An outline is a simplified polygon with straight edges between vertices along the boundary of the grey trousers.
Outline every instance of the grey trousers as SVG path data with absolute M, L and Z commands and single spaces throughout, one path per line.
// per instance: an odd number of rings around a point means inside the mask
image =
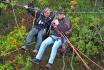
M 29 45 L 34 37 L 37 35 L 37 36 L 36 39 L 37 37 L 35 48 L 36 49 L 38 50 L 39 49 L 42 42 L 43 37 L 46 33 L 46 29 L 42 29 L 32 28 L 28 34 L 25 41 L 24 45 L 27 49 Z

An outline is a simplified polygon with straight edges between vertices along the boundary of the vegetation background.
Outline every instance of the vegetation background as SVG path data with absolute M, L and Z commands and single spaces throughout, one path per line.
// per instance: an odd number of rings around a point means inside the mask
M 65 13 L 65 14 L 71 21 L 73 28 L 73 30 L 72 37 L 69 39 L 74 46 L 93 60 L 103 67 L 104 67 L 104 28 L 104 0 L 1 0 L 0 2 L 0 56 L 4 56 L 5 55 L 9 52 L 15 49 L 20 48 L 21 48 L 29 30 L 30 30 L 32 26 L 32 22 L 33 18 L 32 17 L 26 10 L 23 6 L 28 4 L 28 5 L 32 7 L 34 6 L 41 10 L 42 9 L 47 6 L 51 8 L 54 12 L 58 9 L 60 8 L 64 9 Z M 73 56 L 72 53 L 67 53 L 65 59 L 65 65 L 66 63 L 64 70 L 86 70 L 86 69 L 81 61 L 77 56 Z M 3 63 L 0 63 L 0 70 L 14 70 L 16 69 L 12 64 L 11 66 L 10 62 L 5 60 Z M 32 58 L 29 56 L 30 55 L 26 56 L 26 64 L 20 68 L 18 69 L 21 70 L 31 70 L 33 64 L 29 61 Z M 61 63 L 63 58 L 56 58 L 57 62 L 55 62 L 56 66 L 54 65 L 52 69 L 53 70 L 61 70 L 63 65 L 61 67 L 60 63 Z M 19 64 L 23 65 L 24 61 L 23 60 L 23 55 L 19 54 L 19 55 L 14 56 L 12 60 L 14 60 Z M 94 70 L 100 70 L 97 66 L 92 63 L 92 64 L 86 59 L 84 58 L 89 66 Z M 6 3 L 1 2 L 2 1 L 8 2 Z M 16 6 L 16 5 L 20 5 L 21 6 Z M 30 45 L 33 46 L 34 44 Z M 68 47 L 70 48 L 69 45 Z M 56 67 L 58 66 L 59 68 Z

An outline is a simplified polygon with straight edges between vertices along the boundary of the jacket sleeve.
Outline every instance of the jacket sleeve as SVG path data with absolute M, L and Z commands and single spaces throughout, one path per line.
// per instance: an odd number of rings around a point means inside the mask
M 64 33 L 66 35 L 70 35 L 70 31 L 72 30 L 72 26 L 70 21 L 66 18 L 65 18 L 63 23 L 62 23 L 58 25 L 58 29 Z
M 71 21 L 66 18 L 64 21 L 64 23 L 66 27 L 66 31 L 68 31 L 72 28 Z
M 67 36 L 72 34 L 72 28 L 71 21 L 67 19 L 67 24 L 66 22 L 67 30 L 66 29 L 65 33 Z
M 27 8 L 27 11 L 33 16 L 35 16 L 35 11 L 32 7 L 28 7 L 30 8 Z

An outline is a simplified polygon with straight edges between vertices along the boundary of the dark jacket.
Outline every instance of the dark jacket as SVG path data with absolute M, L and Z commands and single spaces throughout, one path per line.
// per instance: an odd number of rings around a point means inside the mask
M 60 32 L 61 31 L 65 34 L 67 35 L 66 32 L 67 31 L 71 29 L 72 27 L 71 23 L 66 17 L 61 20 L 58 20 L 59 22 L 58 26 L 57 24 L 57 28 Z M 53 30 L 53 35 L 60 36 L 59 32 L 58 34 L 57 32 L 58 31 Z
M 43 11 L 34 12 L 36 11 L 32 8 L 29 8 L 27 9 L 29 13 L 33 16 L 35 16 L 35 18 L 34 27 L 35 27 L 39 29 L 45 29 L 43 28 L 49 29 L 51 23 L 54 17 L 53 13 L 51 13 L 51 14 L 46 20 L 44 15 L 43 12 Z

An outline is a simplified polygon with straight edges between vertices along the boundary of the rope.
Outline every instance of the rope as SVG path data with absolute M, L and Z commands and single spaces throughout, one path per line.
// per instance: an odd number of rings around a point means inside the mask
M 85 55 L 82 53 L 80 52 L 82 51 L 80 51 L 72 45 L 66 36 L 64 34 L 64 36 L 67 40 L 67 41 L 72 48 L 73 48 L 74 52 L 78 55 L 85 65 L 89 70 L 92 70 L 87 66 L 86 65 L 86 64 L 81 57 L 77 51 L 78 51 L 84 56 L 88 59 L 93 63 L 103 70 L 104 70 L 104 68 L 103 68 L 99 65 L 93 61 Z
M 71 61 L 71 66 L 72 70 L 75 70 L 73 66 L 72 67 L 73 62 L 74 52 L 73 50 L 73 53 Z
M 66 40 L 67 42 L 73 50 L 78 56 L 82 61 L 88 70 L 91 70 L 89 67 L 84 61 L 80 55 L 79 54 L 78 52 L 80 52 L 82 55 L 85 56 L 86 58 L 96 65 L 96 66 L 98 66 L 100 69 L 104 70 L 104 68 L 101 67 L 101 66 L 96 63 L 86 56 L 85 54 L 82 53 L 83 53 L 73 46 L 67 37 L 65 36 L 63 32 L 60 32 L 60 35 L 67 39 Z M 78 52 L 77 51 L 78 51 Z
M 88 70 L 91 70 L 89 67 L 79 54 L 78 52 L 77 52 L 78 51 L 88 59 L 95 64 L 100 68 L 103 70 L 104 70 L 104 69 L 93 61 L 85 55 L 80 51 L 77 49 L 78 50 L 76 51 L 75 47 L 72 45 L 65 35 L 63 35 L 67 40 L 68 44 L 71 46 L 73 50 L 78 56 L 82 61 Z M 16 23 L 18 29 L 21 37 L 22 37 L 19 27 L 19 24 L 18 26 L 16 15 L 13 7 L 14 5 L 12 0 L 11 1 L 11 3 L 13 11 L 14 19 Z M 65 12 L 68 13 L 80 13 L 84 14 L 89 13 L 102 13 L 103 15 L 104 12 Z M 63 70 L 65 68 L 64 57 L 63 55 Z M 18 4 L 18 6 L 22 6 L 23 8 L 23 6 Z M 62 35 L 62 34 L 61 33 L 61 35 Z M 101 39 L 102 41 L 102 38 Z M 17 49 L 18 49 L 18 48 L 17 47 Z
M 64 58 L 65 56 L 65 54 L 64 52 L 62 57 L 63 65 L 62 70 L 65 70 L 65 64 L 66 66 Z
M 88 11 L 90 12 L 82 11 L 81 12 L 79 11 L 77 12 L 64 12 L 68 14 L 69 14 L 73 13 L 72 14 L 76 13 L 74 14 L 94 14 L 92 13 L 96 14 L 100 14 L 98 13 L 103 14 L 104 14 L 104 12 L 98 12 Z M 3 3 L 10 4 L 11 6 L 11 3 L 4 1 L 0 1 Z M 16 6 L 23 7 L 24 7 L 24 5 L 16 4 Z M 38 7 L 34 8 L 28 7 L 32 9 L 38 9 L 36 8 Z M 57 13 L 56 12 L 58 11 L 53 10 L 53 12 Z
M 104 70 L 104 68 L 102 67 L 92 60 L 87 56 L 80 51 L 76 48 L 75 49 L 88 59 L 90 61 L 100 68 L 100 69 Z
M 17 22 L 16 14 L 14 9 L 14 5 L 13 0 L 11 0 L 11 3 L 6 2 L 4 1 L 0 1 L 7 4 L 10 4 L 12 6 L 14 18 L 15 22 L 19 32 L 21 39 L 23 37 L 20 30 L 19 24 Z M 24 6 L 19 4 L 15 4 L 15 5 L 20 7 L 24 7 Z M 29 44 L 27 45 L 30 45 L 36 43 L 34 42 Z M 37 8 L 33 8 L 30 7 L 28 8 L 35 9 L 37 10 Z M 34 24 L 34 22 L 35 18 L 33 21 L 33 26 Z
M 14 8 L 14 4 L 12 0 L 11 1 L 11 3 L 13 11 L 14 19 L 19 32 L 21 39 L 22 37 L 22 35 L 20 31 L 20 28 L 17 22 L 16 14 Z
M 68 41 L 67 41 L 70 45 L 74 51 L 84 64 L 87 69 L 90 70 L 92 70 L 90 68 L 84 60 L 75 49 L 73 45 Z
M 84 64 L 87 69 L 90 70 L 92 70 L 90 68 L 84 60 L 77 51 L 74 47 L 69 40 L 64 34 L 63 32 L 59 31 L 57 27 L 54 27 L 54 24 L 51 26 L 53 26 L 55 30 L 55 31 L 61 35 L 61 37 L 65 38 L 67 42 L 69 45 L 77 55 L 81 60 Z
M 11 1 L 11 3 L 13 11 L 14 19 L 17 26 L 19 29 L 19 26 L 17 22 L 16 14 L 15 13 L 13 5 L 14 7 L 14 5 L 12 0 Z
M 13 11 L 14 19 L 17 26 L 17 28 L 19 32 L 21 39 L 23 37 L 20 30 L 19 26 L 17 22 L 16 14 L 14 8 L 14 4 L 12 0 L 11 0 L 11 4 Z M 17 46 L 16 48 L 18 51 L 19 54 L 20 52 L 18 47 Z

